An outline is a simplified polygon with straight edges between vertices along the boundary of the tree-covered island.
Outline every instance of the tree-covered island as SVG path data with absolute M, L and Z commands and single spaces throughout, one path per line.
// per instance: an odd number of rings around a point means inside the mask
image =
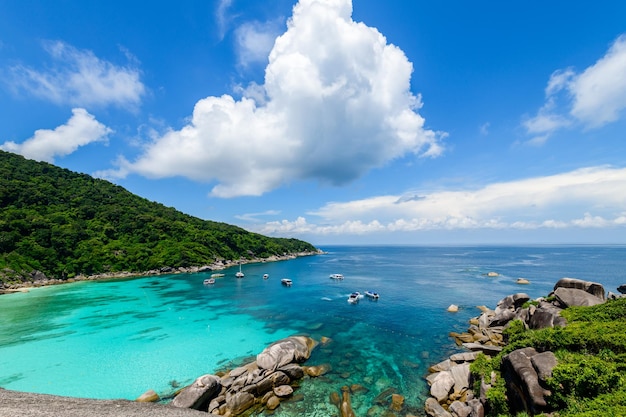
M 162 268 L 186 268 L 213 264 L 217 261 L 250 260 L 284 256 L 290 254 L 314 253 L 318 250 L 311 244 L 297 239 L 273 238 L 250 232 L 235 226 L 197 218 L 133 194 L 121 187 L 104 180 L 77 173 L 42 162 L 37 162 L 0 150 L 0 286 L 32 281 L 39 275 L 63 280 L 82 275 L 111 274 L 125 272 L 139 273 Z

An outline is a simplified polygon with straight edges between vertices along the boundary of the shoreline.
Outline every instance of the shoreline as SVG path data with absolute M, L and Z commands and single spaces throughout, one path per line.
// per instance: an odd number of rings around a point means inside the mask
M 149 416 L 154 417 L 196 417 L 207 416 L 207 413 L 187 408 L 179 408 L 158 403 L 140 402 L 119 399 L 115 400 L 103 400 L 84 398 L 59 396 L 10 390 L 0 388 L 0 416 L 47 417 L 141 417 Z
M 320 249 L 316 251 L 312 251 L 291 253 L 280 256 L 276 255 L 266 258 L 260 258 L 217 261 L 211 264 L 201 266 L 183 267 L 174 268 L 166 266 L 156 269 L 140 272 L 134 272 L 124 271 L 87 275 L 78 275 L 74 277 L 66 279 L 50 278 L 41 278 L 19 283 L 14 283 L 8 284 L 0 282 L 0 295 L 18 293 L 26 293 L 33 288 L 38 288 L 55 285 L 59 285 L 79 282 L 112 279 L 137 278 L 151 276 L 185 274 L 218 271 L 233 267 L 239 265 L 258 263 L 275 262 L 295 259 L 301 257 L 319 255 L 326 253 Z

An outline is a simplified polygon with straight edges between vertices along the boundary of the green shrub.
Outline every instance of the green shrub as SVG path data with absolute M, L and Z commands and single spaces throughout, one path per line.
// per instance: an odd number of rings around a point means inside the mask
M 486 396 L 488 403 L 486 414 L 489 417 L 506 416 L 510 415 L 508 400 L 506 393 L 505 380 L 498 375 L 496 378 L 495 384 L 487 391 Z
M 529 308 L 531 306 L 538 306 L 539 304 L 539 302 L 535 300 L 530 300 L 526 302 L 522 305 L 522 308 Z
M 599 395 L 608 393 L 615 389 L 619 384 L 620 380 L 620 374 L 617 366 L 614 362 L 608 361 L 599 356 L 580 354 L 566 354 L 566 361 L 559 363 L 553 370 L 553 376 L 549 379 L 548 384 L 550 389 L 553 393 L 551 399 L 559 408 L 566 405 L 569 397 L 573 396 L 582 399 L 595 397 Z
M 473 392 L 477 397 L 480 393 L 480 385 L 482 379 L 489 380 L 490 373 L 494 370 L 493 368 L 492 359 L 488 357 L 484 354 L 480 353 L 475 360 L 475 361 L 470 364 L 470 372 L 472 376 L 473 384 Z
M 519 319 L 516 319 L 509 322 L 507 326 L 503 331 L 503 337 L 504 341 L 508 344 L 512 338 L 520 338 L 527 330 L 525 325 L 523 321 Z

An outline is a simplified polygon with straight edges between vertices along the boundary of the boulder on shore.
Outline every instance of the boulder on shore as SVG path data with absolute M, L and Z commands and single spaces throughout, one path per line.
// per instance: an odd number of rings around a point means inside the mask
M 192 384 L 181 391 L 174 399 L 171 404 L 176 407 L 183 408 L 189 408 L 199 410 L 206 407 L 211 399 L 217 394 L 219 393 L 222 387 L 219 377 L 212 375 L 204 375 L 197 378 Z
M 598 283 L 572 278 L 561 278 L 555 285 L 553 291 L 555 291 L 559 288 L 565 288 L 578 289 L 584 291 L 597 297 L 603 301 L 607 300 L 606 299 L 604 287 Z
M 516 350 L 505 356 L 502 361 L 503 375 L 507 384 L 509 395 L 509 401 L 512 402 L 512 409 L 516 411 L 525 411 L 533 415 L 539 413 L 544 410 L 547 405 L 545 397 L 551 393 L 542 387 L 538 373 L 533 364 L 532 358 L 539 353 L 533 348 L 529 347 Z M 551 373 L 551 369 L 543 368 L 541 374 Z M 542 366 L 549 364 L 545 360 Z
M 556 298 L 564 307 L 581 306 L 591 306 L 601 304 L 605 301 L 604 298 L 600 298 L 590 293 L 580 289 L 560 287 L 555 289 L 554 294 Z

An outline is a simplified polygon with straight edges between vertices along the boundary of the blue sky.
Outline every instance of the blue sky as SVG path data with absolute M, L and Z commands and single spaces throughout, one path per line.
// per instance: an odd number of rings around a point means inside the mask
M 279 0 L 153 1 L 148 8 L 144 1 L 5 0 L 0 3 L 0 148 L 115 182 L 134 193 L 198 217 L 237 225 L 266 235 L 302 238 L 317 245 L 336 244 L 626 243 L 626 1 L 435 2 L 359 0 Z

